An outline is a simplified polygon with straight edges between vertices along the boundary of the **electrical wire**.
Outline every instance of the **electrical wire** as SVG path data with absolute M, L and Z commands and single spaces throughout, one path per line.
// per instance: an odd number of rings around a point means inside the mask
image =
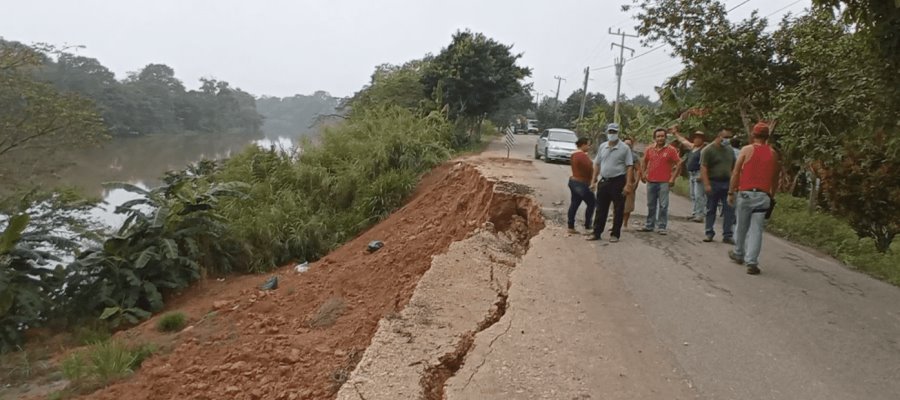
M 767 18 L 782 11 L 791 7 L 799 3 L 804 0 L 797 0 L 793 2 L 769 14 L 764 17 Z
M 752 0 L 746 0 L 741 3 L 735 6 L 730 9 L 727 10 L 726 13 L 729 13 L 734 10 L 742 6 Z

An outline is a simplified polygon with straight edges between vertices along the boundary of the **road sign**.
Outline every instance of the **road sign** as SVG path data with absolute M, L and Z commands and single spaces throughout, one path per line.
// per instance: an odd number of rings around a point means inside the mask
M 510 154 L 511 147 L 515 144 L 515 140 L 514 131 L 510 126 L 508 129 L 507 127 L 505 139 L 507 151 L 507 158 L 509 158 Z

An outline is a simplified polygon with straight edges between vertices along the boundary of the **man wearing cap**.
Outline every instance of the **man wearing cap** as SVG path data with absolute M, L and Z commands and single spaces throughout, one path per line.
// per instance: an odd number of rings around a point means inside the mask
M 610 203 L 612 203 L 614 208 L 613 226 L 609 241 L 614 243 L 619 241 L 623 221 L 625 204 L 625 192 L 632 190 L 634 181 L 633 170 L 634 160 L 631 148 L 618 138 L 619 126 L 615 123 L 610 123 L 606 130 L 608 141 L 601 144 L 594 159 L 594 165 L 592 177 L 592 189 L 596 188 L 597 204 L 597 214 L 594 220 L 593 232 L 587 240 L 600 240 L 605 227 L 609 211 Z
M 701 151 L 701 177 L 703 181 L 707 198 L 707 211 L 705 223 L 705 236 L 704 242 L 712 242 L 715 235 L 716 212 L 720 203 L 722 204 L 724 217 L 723 226 L 723 243 L 734 244 L 733 236 L 734 222 L 734 209 L 727 201 L 728 189 L 731 178 L 732 170 L 735 164 L 735 158 L 730 143 L 733 133 L 728 129 L 722 129 L 714 141 Z
M 779 165 L 779 156 L 768 143 L 769 129 L 767 124 L 760 122 L 752 128 L 751 143 L 741 149 L 733 170 L 728 193 L 730 203 L 736 205 L 737 223 L 735 249 L 727 254 L 737 264 L 746 264 L 748 274 L 755 275 L 760 273 L 758 262 L 766 216 L 771 210 L 776 184 L 780 170 Z
M 690 150 L 685 159 L 682 165 L 686 166 L 689 177 L 690 189 L 690 198 L 692 202 L 692 214 L 690 220 L 694 222 L 703 222 L 706 214 L 706 206 L 707 200 L 704 185 L 700 175 L 701 161 L 701 152 L 705 144 L 705 133 L 698 131 L 691 135 L 690 141 L 681 135 L 678 131 L 677 127 L 673 127 L 672 130 L 674 134 L 683 145 Z M 676 175 L 680 174 L 679 170 Z

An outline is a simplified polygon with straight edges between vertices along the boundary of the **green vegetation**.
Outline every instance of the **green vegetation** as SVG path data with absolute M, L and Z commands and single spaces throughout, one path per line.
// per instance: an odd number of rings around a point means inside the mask
M 390 214 L 404 202 L 423 174 L 455 154 L 484 146 L 483 137 L 496 135 L 496 128 L 485 116 L 500 109 L 499 103 L 525 90 L 520 81 L 529 71 L 514 64 L 519 57 L 510 53 L 510 47 L 470 32 L 454 34 L 453 42 L 437 56 L 395 67 L 379 65 L 371 83 L 346 103 L 349 112 L 340 124 L 326 127 L 315 144 L 307 140 L 295 153 L 252 147 L 222 162 L 202 161 L 165 175 L 162 186 L 148 190 L 125 183 L 106 184 L 137 196 L 114 210 L 127 219 L 115 233 L 94 232 L 66 210 L 83 210 L 90 203 L 70 201 L 67 209 L 59 205 L 67 196 L 23 200 L 8 212 L 0 242 L 0 348 L 10 352 L 22 341 L 24 330 L 49 324 L 71 327 L 100 323 L 102 330 L 137 323 L 162 309 L 167 295 L 183 289 L 204 276 L 238 272 L 265 272 L 293 260 L 316 260 Z M 146 122 L 155 129 L 177 129 L 168 123 L 172 104 L 179 113 L 183 95 L 201 102 L 240 95 L 221 82 L 204 81 L 201 92 L 186 92 L 168 67 L 153 64 L 124 82 L 105 79 L 106 85 L 141 89 L 146 101 L 163 103 Z M 66 361 L 65 368 L 73 379 L 104 383 L 136 368 L 134 352 L 117 344 L 98 344 Z M 344 307 L 334 302 L 322 306 L 321 317 L 313 317 L 313 325 L 333 323 Z M 225 119 L 212 122 L 199 119 L 183 129 L 216 130 L 222 122 L 241 127 L 241 122 Z M 177 330 L 183 326 L 183 315 L 167 315 L 160 318 L 160 330 Z M 459 88 L 467 80 L 486 83 L 451 95 L 442 88 Z M 228 112 L 239 114 L 247 109 L 235 98 Z M 63 266 L 61 255 L 74 256 L 74 261 Z M 60 56 L 58 63 L 73 63 L 74 58 Z M 90 70 L 103 72 L 102 66 L 92 64 Z M 204 113 L 205 118 L 215 118 L 215 113 Z
M 785 168 L 780 184 L 781 190 L 793 195 L 806 197 L 820 178 L 823 198 L 818 201 L 823 211 L 848 224 L 859 238 L 871 238 L 876 252 L 892 257 L 891 243 L 900 230 L 900 136 L 900 83 L 897 29 L 900 25 L 900 10 L 887 2 L 869 1 L 816 0 L 807 15 L 786 17 L 773 27 L 755 12 L 747 18 L 733 23 L 726 15 L 726 6 L 719 0 L 632 0 L 637 13 L 638 31 L 645 39 L 645 44 L 662 43 L 670 46 L 686 67 L 663 84 L 660 91 L 662 106 L 646 120 L 665 127 L 677 122 L 685 133 L 698 130 L 710 133 L 727 126 L 745 134 L 756 121 L 768 121 L 773 130 L 773 142 L 782 154 Z M 846 238 L 834 236 L 832 242 L 840 242 Z M 855 262 L 869 263 L 858 256 Z M 872 248 L 865 244 L 859 251 Z M 896 263 L 891 268 L 900 269 Z
M 223 203 L 221 211 L 235 239 L 249 250 L 246 270 L 252 272 L 266 271 L 294 259 L 307 260 L 316 259 L 375 223 L 399 206 L 414 187 L 420 175 L 450 157 L 450 124 L 438 114 L 420 117 L 405 109 L 395 107 L 355 110 L 356 116 L 338 126 L 324 130 L 317 146 L 304 145 L 305 150 L 297 159 L 292 155 L 270 150 L 250 149 L 226 162 L 216 178 L 221 180 L 245 182 L 249 185 L 245 197 L 232 199 Z
M 147 345 L 130 346 L 118 341 L 111 340 L 94 344 L 85 349 L 79 350 L 69 355 L 61 362 L 60 367 L 64 377 L 70 381 L 68 389 L 77 392 L 88 392 L 94 389 L 105 386 L 129 375 L 139 368 L 143 361 L 155 352 L 155 348 Z
M 180 331 L 185 327 L 187 320 L 186 314 L 179 312 L 173 312 L 162 315 L 158 320 L 156 327 L 159 332 L 176 332 Z
M 900 286 L 900 245 L 894 243 L 890 251 L 884 253 L 877 251 L 875 241 L 870 238 L 860 238 L 846 221 L 832 215 L 817 211 L 809 213 L 807 201 L 780 193 L 777 197 L 777 206 L 767 226 L 769 230 L 789 240 L 816 248 L 825 252 L 839 260 L 873 276 L 893 284 Z

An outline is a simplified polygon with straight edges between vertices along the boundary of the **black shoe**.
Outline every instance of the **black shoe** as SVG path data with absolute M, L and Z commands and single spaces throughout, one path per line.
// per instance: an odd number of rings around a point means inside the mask
M 740 265 L 744 262 L 742 258 L 737 256 L 732 250 L 728 251 L 728 257 L 734 262 Z
M 703 240 L 703 242 L 712 242 L 713 240 L 713 236 L 706 236 Z
M 732 239 L 734 238 L 726 237 L 728 238 L 723 238 L 722 242 L 727 244 L 731 244 L 731 245 L 735 244 L 735 241 Z
M 752 264 L 747 266 L 747 270 L 746 273 L 750 275 L 757 275 L 761 273 L 761 270 L 756 266 L 758 265 L 752 265 Z

